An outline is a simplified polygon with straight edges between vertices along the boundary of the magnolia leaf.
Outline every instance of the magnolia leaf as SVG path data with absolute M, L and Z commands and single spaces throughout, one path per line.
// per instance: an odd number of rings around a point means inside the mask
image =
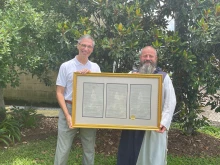
M 121 22 L 118 26 L 118 31 L 122 32 L 121 31 L 123 30 L 123 26 Z
M 220 106 L 216 108 L 215 111 L 216 112 L 220 112 Z

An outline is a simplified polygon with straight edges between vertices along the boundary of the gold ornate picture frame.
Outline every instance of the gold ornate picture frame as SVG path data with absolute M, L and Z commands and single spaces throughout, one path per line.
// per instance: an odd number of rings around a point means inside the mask
M 81 74 L 74 72 L 72 110 L 72 119 L 73 127 L 78 128 L 93 128 L 116 129 L 146 130 L 158 130 L 160 125 L 162 104 L 162 75 L 158 74 L 142 74 L 108 73 L 95 73 Z

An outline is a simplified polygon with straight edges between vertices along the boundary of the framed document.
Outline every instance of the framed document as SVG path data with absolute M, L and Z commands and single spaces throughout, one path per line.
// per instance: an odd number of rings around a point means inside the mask
M 160 125 L 162 102 L 162 75 L 158 74 L 142 74 L 108 73 L 95 73 L 81 74 L 74 72 L 72 110 L 72 119 L 73 127 L 78 128 L 95 128 L 116 129 L 151 130 L 158 130 Z

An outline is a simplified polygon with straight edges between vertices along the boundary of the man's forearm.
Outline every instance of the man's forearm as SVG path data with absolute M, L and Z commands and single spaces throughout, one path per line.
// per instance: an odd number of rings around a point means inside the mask
M 64 96 L 62 94 L 58 93 L 57 94 L 57 99 L 61 109 L 62 109 L 65 116 L 67 119 L 67 117 L 69 114 L 65 101 Z

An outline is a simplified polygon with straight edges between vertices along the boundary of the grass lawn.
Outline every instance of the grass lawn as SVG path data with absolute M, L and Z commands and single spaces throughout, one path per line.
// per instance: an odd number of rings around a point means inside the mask
M 15 146 L 7 148 L 1 148 L 0 153 L 0 165 L 52 165 L 53 163 L 54 156 L 56 145 L 56 137 L 54 136 L 52 137 L 45 139 L 47 140 L 37 141 L 33 141 L 20 144 L 16 144 Z M 169 165 L 220 165 L 220 157 L 208 157 L 204 155 L 204 157 L 184 157 L 176 156 L 168 154 L 167 163 Z M 72 150 L 70 154 L 68 164 L 71 165 L 81 165 L 82 154 L 82 150 L 81 146 L 79 146 L 75 145 Z M 95 161 L 95 165 L 115 165 L 116 163 L 116 155 L 111 156 L 107 156 L 100 154 L 96 154 Z M 208 127 L 208 129 L 201 130 L 201 131 L 216 137 L 219 138 L 219 128 L 217 128 L 218 135 L 213 134 L 213 131 L 214 127 Z
M 47 139 L 42 141 L 39 141 L 31 142 L 15 145 L 17 146 L 7 148 L 0 151 L 0 165 L 51 165 L 53 164 L 54 156 L 56 145 L 56 137 L 51 137 Z M 70 154 L 68 164 L 73 165 L 81 165 L 82 153 L 82 148 L 78 146 L 74 147 Z M 116 156 L 110 156 L 106 157 L 106 156 L 100 154 L 96 154 L 96 159 L 95 161 L 97 165 L 112 165 L 116 164 Z

